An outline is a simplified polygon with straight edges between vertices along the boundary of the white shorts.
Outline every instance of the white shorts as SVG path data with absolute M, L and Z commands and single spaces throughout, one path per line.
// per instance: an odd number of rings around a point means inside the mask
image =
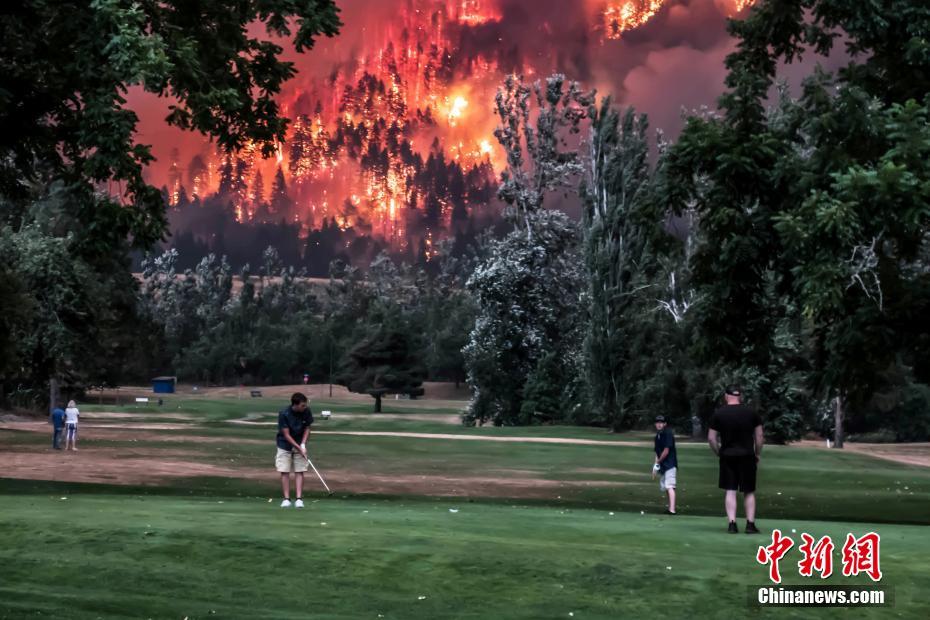
M 670 489 L 675 489 L 677 480 L 677 467 L 673 467 L 662 474 L 659 479 L 659 489 L 664 492 Z
M 281 473 L 290 473 L 291 471 L 299 473 L 308 471 L 309 467 L 308 461 L 297 449 L 289 451 L 277 448 L 275 463 L 277 471 Z

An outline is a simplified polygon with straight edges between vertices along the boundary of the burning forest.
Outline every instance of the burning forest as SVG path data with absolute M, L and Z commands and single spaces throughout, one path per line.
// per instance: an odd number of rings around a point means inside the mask
M 286 225 L 310 246 L 316 243 L 313 235 L 325 230 L 347 248 L 360 235 L 379 247 L 430 259 L 436 240 L 487 225 L 499 210 L 496 200 L 497 184 L 505 156 L 495 139 L 494 93 L 506 75 L 518 72 L 531 80 L 575 62 L 579 80 L 591 79 L 581 62 L 561 57 L 559 53 L 529 55 L 500 37 L 505 10 L 515 2 L 504 0 L 401 0 L 389 19 L 366 29 L 359 45 L 342 50 L 342 59 L 305 72 L 297 58 L 301 80 L 278 99 L 285 114 L 292 119 L 286 142 L 278 145 L 276 157 L 266 159 L 251 145 L 237 153 L 223 153 L 207 142 L 195 153 L 173 149 L 162 184 L 171 210 L 173 228 L 199 238 L 216 237 L 213 226 L 197 215 L 197 207 L 209 204 L 240 226 Z M 607 46 L 647 22 L 674 3 L 663 0 L 625 0 L 585 4 L 584 31 L 577 29 L 573 37 Z M 735 15 L 753 0 L 714 0 L 722 14 Z M 542 23 L 543 34 L 553 26 L 551 18 Z M 205 245 L 216 251 L 208 238 Z

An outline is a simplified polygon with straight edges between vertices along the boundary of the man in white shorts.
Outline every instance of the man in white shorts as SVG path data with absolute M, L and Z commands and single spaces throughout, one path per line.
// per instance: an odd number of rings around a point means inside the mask
M 280 412 L 278 417 L 277 450 L 275 463 L 276 469 L 280 474 L 283 494 L 282 508 L 290 507 L 290 474 L 293 470 L 295 476 L 296 501 L 293 505 L 297 508 L 304 508 L 302 497 L 304 474 L 309 467 L 306 444 L 314 418 L 309 408 L 307 397 L 301 393 L 294 393 L 291 398 L 291 405 Z
M 676 515 L 677 451 L 673 431 L 667 427 L 666 417 L 660 415 L 655 418 L 656 437 L 654 442 L 655 460 L 653 468 L 653 477 L 659 475 L 659 486 L 661 491 L 667 493 L 669 504 L 665 514 Z

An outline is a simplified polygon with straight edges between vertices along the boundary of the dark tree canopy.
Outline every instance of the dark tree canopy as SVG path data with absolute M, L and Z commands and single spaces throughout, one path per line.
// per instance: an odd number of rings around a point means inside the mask
M 699 291 L 697 348 L 703 359 L 753 368 L 771 404 L 786 373 L 803 372 L 813 396 L 837 399 L 837 443 L 841 445 L 842 405 L 863 406 L 885 383 L 888 369 L 897 365 L 911 367 L 918 380 L 926 363 L 925 348 L 913 344 L 928 342 L 926 320 L 914 320 L 929 303 L 930 280 L 926 270 L 930 205 L 928 119 L 930 115 L 930 9 L 925 1 L 771 0 L 759 3 L 744 21 L 732 21 L 729 30 L 739 41 L 737 50 L 727 58 L 727 92 L 720 98 L 720 113 L 691 118 L 670 155 L 669 201 L 680 211 L 691 209 L 699 216 L 703 242 L 694 255 L 693 284 Z M 805 80 L 798 100 L 776 82 L 781 62 L 793 62 L 804 54 L 826 55 L 839 43 L 845 46 L 849 62 L 833 74 L 819 68 Z M 796 348 L 786 357 L 785 335 L 803 336 L 809 351 Z M 780 95 L 773 107 L 771 94 Z
M 422 383 L 425 376 L 425 370 L 415 355 L 409 336 L 401 330 L 381 325 L 376 327 L 371 333 L 349 351 L 342 365 L 337 381 L 354 393 L 366 393 L 375 398 L 375 412 L 381 412 L 381 397 L 387 394 L 405 394 L 414 397 L 424 394 Z

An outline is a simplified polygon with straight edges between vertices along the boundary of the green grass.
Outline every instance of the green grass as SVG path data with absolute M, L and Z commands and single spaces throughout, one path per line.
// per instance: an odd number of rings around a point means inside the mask
M 263 498 L 181 498 L 166 496 L 140 497 L 78 492 L 63 500 L 57 494 L 0 494 L 0 561 L 5 568 L 0 590 L 0 617 L 137 618 L 387 618 L 569 618 L 605 618 L 654 616 L 707 618 L 758 617 L 813 617 L 810 609 L 757 610 L 748 606 L 748 587 L 766 584 L 766 569 L 754 561 L 755 548 L 764 538 L 722 534 L 720 518 L 686 517 L 670 518 L 586 509 L 402 499 L 320 499 L 303 511 L 283 511 Z M 818 610 L 816 618 L 925 617 L 928 609 L 922 590 L 930 564 L 930 539 L 920 527 L 881 525 L 884 584 L 895 587 L 895 609 Z M 841 538 L 850 530 L 861 534 L 873 526 L 781 520 L 769 524 Z M 785 560 L 782 565 L 786 583 L 805 583 Z M 836 577 L 827 581 L 836 585 L 865 584 L 867 580 Z
M 137 417 L 93 421 L 131 431 L 136 422 L 186 423 L 184 430 L 140 431 L 139 437 L 95 438 L 88 427 L 82 448 L 91 454 L 96 447 L 187 450 L 191 460 L 228 466 L 233 477 L 168 479 L 142 487 L 0 479 L 0 617 L 135 618 L 429 618 L 806 617 L 930 617 L 923 587 L 930 564 L 930 470 L 848 453 L 796 447 L 767 446 L 760 471 L 759 523 L 766 533 L 775 527 L 843 539 L 848 532 L 878 531 L 882 536 L 883 584 L 895 588 L 894 609 L 758 609 L 748 606 L 748 586 L 765 584 L 767 570 L 754 561 L 755 548 L 768 537 L 729 536 L 721 531 L 721 493 L 716 487 L 716 462 L 704 443 L 679 443 L 679 517 L 662 517 L 663 499 L 650 475 L 652 448 L 630 442 L 651 441 L 650 433 L 609 434 L 602 430 L 559 427 L 470 429 L 427 419 L 380 419 L 376 416 L 341 417 L 353 404 L 314 402 L 314 411 L 330 408 L 337 416 L 313 428 L 332 431 L 401 431 L 483 436 L 565 437 L 604 440 L 608 445 L 574 445 L 315 434 L 310 443 L 313 459 L 332 480 L 342 471 L 387 477 L 530 478 L 564 483 L 531 500 L 475 492 L 467 499 L 438 498 L 422 487 L 415 495 L 362 495 L 340 488 L 333 499 L 312 491 L 305 511 L 283 511 L 267 500 L 279 494 L 271 466 L 275 427 L 231 424 L 232 419 L 272 420 L 280 402 L 250 400 L 176 399 L 159 406 L 85 407 L 85 411 L 131 411 Z M 0 429 L 0 451 L 47 450 L 47 434 Z M 448 415 L 456 408 L 419 401 L 416 409 L 385 401 L 385 412 Z M 787 583 L 808 583 L 796 575 L 796 548 L 782 564 Z M 268 482 L 235 476 L 237 468 L 268 471 Z M 191 436 L 226 439 L 212 444 L 170 440 Z M 834 577 L 829 583 L 847 585 L 866 581 Z M 170 420 L 170 413 L 190 414 L 194 420 Z

